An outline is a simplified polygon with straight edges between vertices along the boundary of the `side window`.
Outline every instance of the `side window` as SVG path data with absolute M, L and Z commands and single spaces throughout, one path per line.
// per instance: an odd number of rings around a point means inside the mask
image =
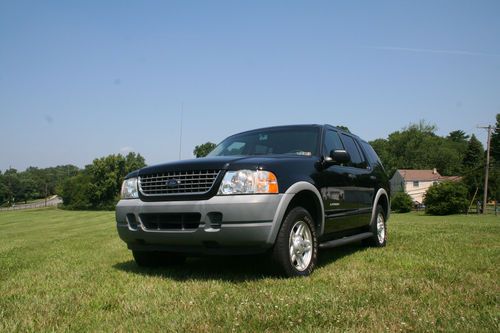
M 350 166 L 361 168 L 365 168 L 367 165 L 365 160 L 358 147 L 353 138 L 344 134 L 341 134 L 342 140 L 344 144 L 346 150 L 349 154 L 351 158 Z
M 327 155 L 333 150 L 343 150 L 344 148 L 337 132 L 332 130 L 327 130 L 325 136 L 325 152 Z
M 373 164 L 378 164 L 382 165 L 382 163 L 379 157 L 375 151 L 372 146 L 365 142 L 361 141 L 360 141 L 362 148 L 364 151 L 366 156 L 372 165 Z

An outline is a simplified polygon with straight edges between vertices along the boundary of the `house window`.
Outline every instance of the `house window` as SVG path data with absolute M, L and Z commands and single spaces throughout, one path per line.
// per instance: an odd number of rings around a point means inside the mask
M 419 181 L 413 181 L 413 187 L 419 187 Z

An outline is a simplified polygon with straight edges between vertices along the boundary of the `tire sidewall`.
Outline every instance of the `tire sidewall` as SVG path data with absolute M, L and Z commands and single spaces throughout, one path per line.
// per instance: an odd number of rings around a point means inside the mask
M 374 235 L 373 238 L 373 242 L 372 242 L 375 247 L 382 247 L 386 246 L 387 240 L 387 222 L 384 210 L 383 209 L 380 205 L 377 205 L 376 211 L 372 221 L 372 228 L 371 228 Z M 383 242 L 380 242 L 378 238 L 377 221 L 377 220 L 380 213 L 383 217 L 384 225 L 384 238 Z
M 273 256 L 275 261 L 282 269 L 286 276 L 290 277 L 299 276 L 306 276 L 310 275 L 316 266 L 318 254 L 318 245 L 316 231 L 314 227 L 313 219 L 307 210 L 301 207 L 295 207 L 288 212 L 283 222 L 274 247 Z M 302 271 L 297 270 L 291 261 L 289 251 L 289 239 L 292 228 L 297 221 L 304 221 L 309 228 L 312 239 L 312 253 L 310 262 L 306 269 Z

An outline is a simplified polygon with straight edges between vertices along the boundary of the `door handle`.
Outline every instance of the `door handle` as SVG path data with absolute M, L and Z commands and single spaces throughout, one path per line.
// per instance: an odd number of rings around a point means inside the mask
M 355 179 L 356 177 L 356 175 L 352 174 L 348 174 L 348 177 L 352 179 Z

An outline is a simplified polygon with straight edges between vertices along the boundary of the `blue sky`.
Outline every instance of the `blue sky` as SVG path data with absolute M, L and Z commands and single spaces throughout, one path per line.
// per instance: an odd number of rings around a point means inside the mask
M 195 145 L 209 141 L 218 142 L 232 133 L 264 126 L 301 123 L 343 124 L 367 140 L 383 137 L 411 123 L 424 119 L 438 126 L 440 136 L 457 129 L 476 134 L 484 143 L 485 131 L 476 129 L 477 125 L 492 123 L 500 108 L 500 1 L 121 1 L 2 1 L 0 6 L 0 170 L 11 166 L 22 170 L 31 165 L 43 167 L 72 163 L 81 167 L 98 157 L 131 150 L 142 153 L 149 165 L 178 159 L 181 110 L 183 104 L 183 134 L 181 158 L 190 158 Z

